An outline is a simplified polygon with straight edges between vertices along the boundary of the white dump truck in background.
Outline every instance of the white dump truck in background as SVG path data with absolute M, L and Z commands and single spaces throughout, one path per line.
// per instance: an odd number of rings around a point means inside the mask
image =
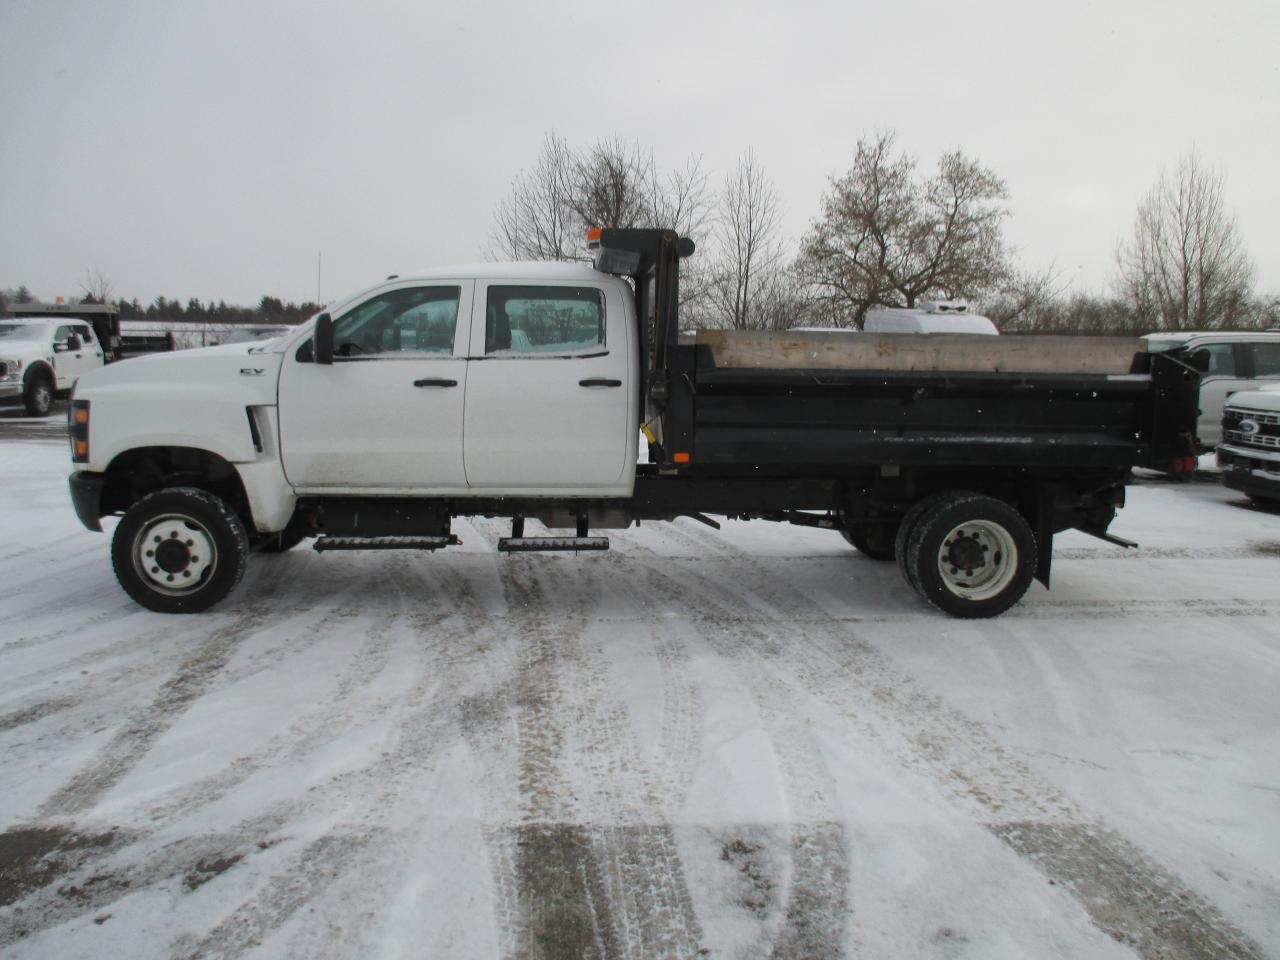
M 0 400 L 21 400 L 30 416 L 47 416 L 55 396 L 69 392 L 80 376 L 104 365 L 105 351 L 88 322 L 74 318 L 40 319 L 0 318 Z

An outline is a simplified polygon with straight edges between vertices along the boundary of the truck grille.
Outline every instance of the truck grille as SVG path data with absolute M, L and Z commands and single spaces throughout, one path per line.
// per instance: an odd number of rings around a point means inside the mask
M 1227 441 L 1241 445 L 1270 449 L 1280 449 L 1280 413 L 1242 408 L 1226 409 L 1223 420 L 1223 435 Z

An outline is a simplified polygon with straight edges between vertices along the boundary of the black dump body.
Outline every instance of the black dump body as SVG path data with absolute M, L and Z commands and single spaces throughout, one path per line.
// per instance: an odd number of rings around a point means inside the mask
M 1137 342 L 1111 338 L 1003 337 L 718 331 L 679 336 L 679 260 L 693 252 L 693 243 L 667 230 L 605 230 L 596 267 L 629 276 L 635 286 L 643 347 L 641 398 L 651 433 L 650 463 L 639 469 L 635 497 L 626 506 L 637 516 L 671 516 L 692 511 L 837 526 L 849 522 L 894 524 L 911 504 L 936 490 L 973 490 L 1012 503 L 1034 526 L 1042 553 L 1037 575 L 1047 580 L 1052 533 L 1074 527 L 1104 537 L 1134 466 L 1174 472 L 1193 466 L 1198 373 L 1175 357 L 1147 353 Z
M 741 474 L 746 466 L 754 473 L 846 473 L 869 464 L 909 467 L 1011 467 L 1029 470 L 1081 471 L 1139 466 L 1165 469 L 1191 452 L 1185 418 L 1170 414 L 1187 408 L 1195 378 L 1183 366 L 1160 355 L 1140 355 L 1140 366 L 1153 366 L 1151 374 L 1106 375 L 779 369 L 719 368 L 711 348 L 695 347 L 691 463 L 707 475 Z

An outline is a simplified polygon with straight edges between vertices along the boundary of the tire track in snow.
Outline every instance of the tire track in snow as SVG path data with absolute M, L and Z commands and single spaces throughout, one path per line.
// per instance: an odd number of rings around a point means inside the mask
M 571 588 L 548 590 L 541 578 L 566 565 L 553 560 L 517 557 L 500 559 L 498 567 L 517 648 L 512 692 L 515 709 L 519 822 L 490 832 L 499 918 L 504 926 L 506 955 L 541 959 L 694 956 L 701 936 L 671 827 L 662 812 L 659 793 L 631 735 L 626 714 L 610 692 L 606 665 L 582 637 L 589 618 L 588 606 L 598 599 L 596 571 L 591 564 L 573 564 Z M 607 823 L 580 823 L 580 809 L 606 815 Z M 566 704 L 561 684 L 571 668 L 574 685 L 572 701 Z M 575 775 L 571 783 L 565 772 L 570 756 Z
M 800 676 L 810 692 L 881 740 L 886 730 L 899 739 L 910 755 L 909 765 L 926 772 L 997 837 L 1075 897 L 1102 931 L 1149 959 L 1262 958 L 1259 948 L 1207 901 L 1134 844 L 1092 816 L 1010 754 L 985 728 L 921 688 L 912 678 L 893 667 L 866 641 L 818 622 L 797 630 L 792 620 L 772 616 L 770 609 L 792 610 L 804 604 L 803 596 L 784 592 L 757 561 L 744 560 L 754 575 L 740 579 L 733 593 L 699 571 L 687 571 L 684 584 L 651 567 L 648 574 L 662 583 L 661 589 L 687 597 L 690 610 L 714 608 L 717 614 L 731 614 L 746 604 L 760 613 L 753 623 L 738 625 L 740 640 L 758 649 L 786 651 L 772 662 L 775 669 Z M 708 616 L 709 628 L 720 622 L 719 616 Z
M 264 887 L 211 930 L 208 934 L 192 943 L 193 938 L 183 938 L 171 946 L 171 955 L 189 960 L 232 960 L 261 945 L 268 935 L 289 920 L 311 900 L 319 895 L 343 873 L 361 865 L 370 872 L 377 870 L 393 852 L 391 842 L 377 843 L 375 834 L 355 832 L 326 834 L 308 845 L 299 856 L 271 877 Z
M 225 672 L 231 658 L 246 638 L 251 637 L 268 618 L 272 610 L 268 601 L 273 585 L 268 583 L 260 586 L 259 592 L 267 595 L 246 604 L 249 608 L 200 642 L 196 650 L 183 658 L 175 671 L 147 705 L 134 711 L 123 727 L 99 752 L 98 758 L 42 804 L 37 815 L 43 818 L 76 814 L 90 807 L 137 765 L 159 737 L 172 727 L 192 703 L 216 686 L 233 681 Z M 307 638 L 309 632 L 302 630 L 289 635 L 282 646 Z M 332 604 L 322 617 L 336 616 Z
M 773 851 L 777 856 L 758 856 L 760 848 L 777 846 L 769 832 L 756 829 L 730 831 L 719 837 L 726 860 L 736 851 L 739 871 L 753 878 L 759 891 L 743 905 L 759 923 L 760 945 L 772 939 L 769 956 L 778 960 L 800 960 L 807 957 L 844 958 L 851 901 L 848 844 L 834 804 L 837 791 L 810 727 L 795 707 L 805 688 L 779 676 L 773 665 L 786 651 L 767 643 L 761 648 L 744 647 L 737 623 L 729 630 L 718 617 L 702 624 L 697 635 L 717 653 L 725 673 L 737 674 L 741 686 L 749 693 L 778 765 L 789 810 L 784 848 Z M 635 585 L 657 604 L 674 596 L 696 610 L 705 605 L 705 596 L 660 573 L 657 587 L 650 581 Z M 784 891 L 780 899 L 772 891 Z
M 429 770 L 442 745 L 457 740 L 454 702 L 441 693 L 463 688 L 487 672 L 484 663 L 468 648 L 450 654 L 449 647 L 476 644 L 485 617 L 475 604 L 467 578 L 443 577 L 454 582 L 440 591 L 464 607 L 461 611 L 450 604 L 443 612 L 444 621 L 460 621 L 440 630 L 426 646 L 427 653 L 446 654 L 426 664 L 416 685 L 401 699 L 409 711 L 399 726 L 399 739 L 363 768 L 342 772 L 299 793 L 290 793 L 220 835 L 198 833 L 171 843 L 158 838 L 182 831 L 183 815 L 197 815 L 200 808 L 218 798 L 220 783 L 202 794 L 183 793 L 157 803 L 151 810 L 161 822 L 160 829 L 132 835 L 108 857 L 97 856 L 57 891 L 46 890 L 20 900 L 26 932 L 38 931 L 102 909 L 123 896 L 171 882 L 205 862 L 246 861 L 285 839 L 291 824 L 332 810 L 342 816 L 354 809 L 363 810 L 362 823 L 377 824 L 393 818 L 391 808 L 405 804 L 414 809 L 417 790 L 409 786 Z M 264 912 L 259 908 L 260 892 L 250 894 L 216 930 L 187 948 L 219 955 L 218 950 L 242 950 L 243 939 L 236 930 L 250 930 L 259 938 L 297 911 L 297 903 L 321 892 L 338 874 L 360 869 L 369 879 L 366 885 L 389 882 L 387 864 L 395 861 L 394 851 L 386 848 L 376 857 L 363 857 L 364 840 L 352 845 L 341 835 L 318 841 L 328 851 L 322 859 L 327 879 L 319 887 L 305 880 L 306 893 L 299 902 L 288 878 L 309 870 L 306 852 L 277 873 L 279 895 L 267 893 L 283 905 Z M 442 617 L 432 613 L 417 620 L 419 626 L 439 626 Z M 59 892 L 69 887 L 88 892 L 69 899 Z M 377 835 L 377 825 L 363 832 Z

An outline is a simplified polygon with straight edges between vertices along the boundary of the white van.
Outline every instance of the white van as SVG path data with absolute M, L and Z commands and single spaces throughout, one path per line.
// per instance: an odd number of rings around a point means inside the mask
M 931 333 L 997 335 L 999 331 L 989 318 L 969 312 L 968 304 L 951 301 L 925 301 L 915 308 L 880 308 L 868 310 L 864 318 L 863 331 L 870 333 L 905 333 L 926 334 Z

